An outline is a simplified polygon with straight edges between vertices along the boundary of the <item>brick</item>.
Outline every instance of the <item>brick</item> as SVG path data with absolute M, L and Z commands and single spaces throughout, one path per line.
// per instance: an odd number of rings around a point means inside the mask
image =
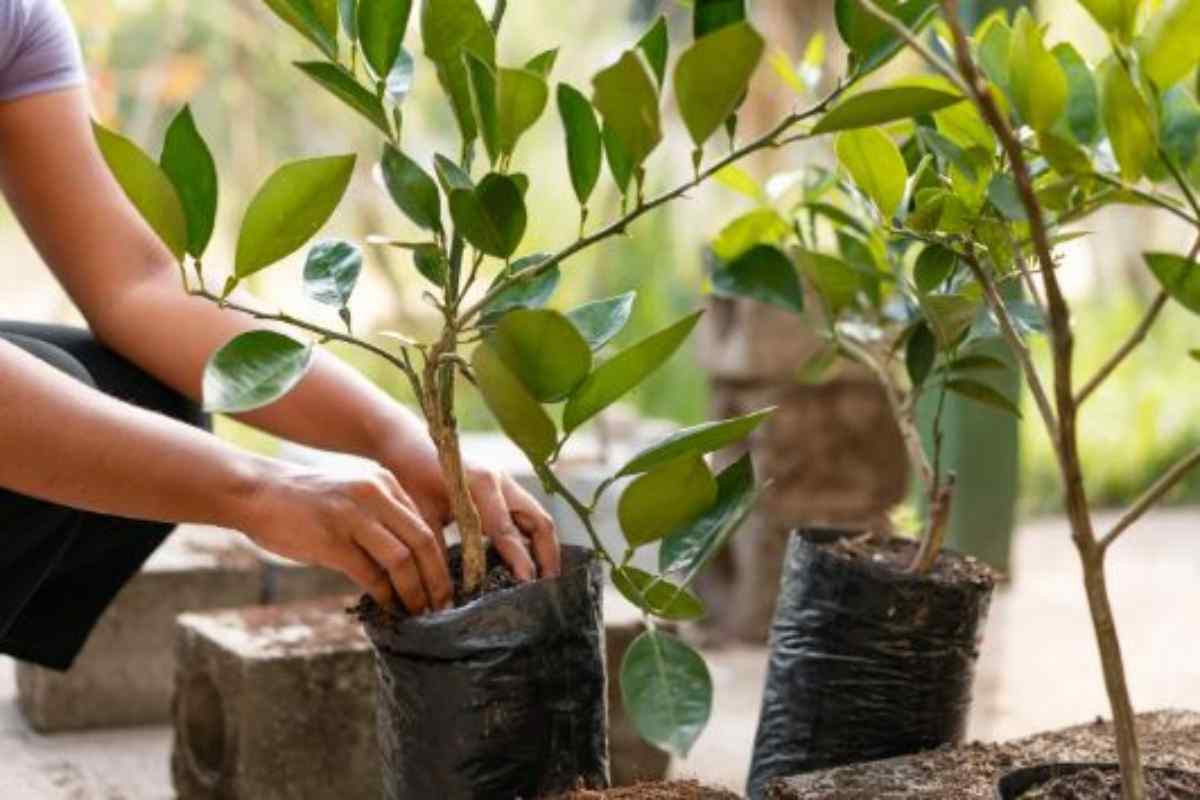
M 373 656 L 359 624 L 343 610 L 351 598 L 333 598 L 301 604 L 182 615 L 177 626 L 177 691 L 173 714 L 175 737 L 171 763 L 174 786 L 180 800 L 327 800 L 377 800 L 382 789 L 375 733 L 375 680 Z
M 31 727 L 42 733 L 160 723 L 168 719 L 174 680 L 173 632 L 175 616 L 184 611 L 240 606 L 258 602 L 262 592 L 262 568 L 251 550 L 237 534 L 210 528 L 186 527 L 174 533 L 130 583 L 125 586 L 99 622 L 72 669 L 67 674 L 20 662 L 17 668 L 18 703 Z

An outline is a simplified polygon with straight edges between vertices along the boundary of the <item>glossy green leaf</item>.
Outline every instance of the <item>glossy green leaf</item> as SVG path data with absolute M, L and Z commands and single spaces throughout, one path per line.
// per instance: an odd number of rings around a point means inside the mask
M 591 374 L 569 399 L 564 411 L 563 426 L 567 432 L 571 432 L 639 385 L 677 351 L 697 324 L 703 312 L 696 312 L 618 353 L 595 368 Z
M 358 0 L 338 0 L 339 15 L 346 35 L 352 40 L 356 40 L 358 35 L 357 30 L 357 14 Z
M 336 0 L 264 0 L 265 4 L 285 22 L 318 47 L 330 60 L 336 60 L 338 51 L 337 37 L 338 23 L 338 11 Z
M 769 199 L 763 185 L 751 175 L 747 170 L 736 164 L 730 164 L 717 172 L 714 176 L 714 180 L 722 185 L 751 199 L 761 204 L 766 204 Z
M 1066 75 L 1068 86 L 1066 113 L 1059 123 L 1064 133 L 1069 133 L 1075 140 L 1085 144 L 1095 143 L 1101 135 L 1100 100 L 1095 78 L 1089 66 L 1071 44 L 1063 42 L 1055 46 L 1052 51 Z
M 1038 149 L 1058 174 L 1063 176 L 1067 176 L 1090 173 L 1092 169 L 1091 159 L 1086 151 L 1071 141 L 1052 133 L 1041 133 L 1038 137 Z
M 359 0 L 357 23 L 362 52 L 377 79 L 382 81 L 389 75 L 400 54 L 412 10 L 412 0 Z
M 475 185 L 470 175 L 454 162 L 440 154 L 435 154 L 435 170 L 442 188 L 447 195 L 457 189 L 474 190 Z
M 491 163 L 495 165 L 501 155 L 499 126 L 498 83 L 497 75 L 490 65 L 470 52 L 465 52 L 463 58 L 467 71 L 472 107 L 478 133 L 483 142 Z
M 712 247 L 718 258 L 727 263 L 733 262 L 758 244 L 778 244 L 793 232 L 791 226 L 774 208 L 762 208 L 750 212 L 734 219 L 723 228 L 714 241 Z
M 1028 216 L 1015 181 L 1011 175 L 1004 173 L 994 175 L 988 186 L 988 198 L 992 205 L 1002 213 L 1008 220 L 1023 222 L 1028 220 Z
M 711 277 L 714 294 L 725 297 L 742 297 L 773 305 L 798 314 L 804 311 L 803 291 L 796 268 L 790 259 L 776 247 L 771 245 L 757 245 L 715 271 Z
M 1178 85 L 1164 95 L 1162 103 L 1161 132 L 1162 145 L 1169 157 L 1183 169 L 1187 169 L 1200 162 L 1200 105 L 1182 85 Z
M 676 573 L 683 576 L 683 586 L 689 586 L 712 559 L 716 556 L 745 520 L 762 491 L 756 487 L 752 458 L 747 454 L 722 471 L 717 477 L 717 499 L 713 506 L 699 518 L 678 528 L 661 541 L 659 552 L 659 566 L 662 573 Z
M 857 0 L 835 0 L 834 8 L 837 27 L 842 38 L 854 55 L 854 65 L 861 75 L 874 70 L 887 62 L 901 50 L 905 43 L 903 38 L 883 21 L 861 6 Z M 933 18 L 939 0 L 875 0 L 878 6 L 902 22 L 915 35 Z
M 486 18 L 474 0 L 424 0 L 421 13 L 421 27 L 426 56 L 436 64 L 439 81 L 450 98 L 458 125 L 464 140 L 472 141 L 478 136 L 466 65 L 463 58 L 463 52 L 469 52 L 490 66 L 495 63 L 495 38 Z
M 351 243 L 339 240 L 321 242 L 310 250 L 306 263 L 303 277 L 305 294 L 314 301 L 340 308 L 346 307 L 353 293 L 362 269 L 362 254 L 359 248 Z
M 593 351 L 599 351 L 621 332 L 631 317 L 637 292 L 629 292 L 621 295 L 584 304 L 568 312 L 567 316 L 583 336 Z
M 970 329 L 978 311 L 979 303 L 966 295 L 955 293 L 930 293 L 921 298 L 921 306 L 928 324 L 936 338 L 939 349 L 944 351 L 953 348 Z
M 836 140 L 836 151 L 839 162 L 849 173 L 857 186 L 875 203 L 883 217 L 890 220 L 898 211 L 905 192 L 908 175 L 907 168 L 899 149 L 889 136 L 876 129 L 869 128 L 841 133 Z
M 416 225 L 424 229 L 434 231 L 441 230 L 441 200 L 437 185 L 420 165 L 389 143 L 384 148 L 381 164 L 383 182 L 396 206 Z
M 742 22 L 727 26 L 698 40 L 681 56 L 675 71 L 675 88 L 679 109 L 693 141 L 698 148 L 703 146 L 737 108 L 762 57 L 766 42 L 751 26 Z
M 695 0 L 693 14 L 693 36 L 697 40 L 719 30 L 746 20 L 746 5 L 745 0 Z
M 913 329 L 909 336 L 905 345 L 905 362 L 907 374 L 914 388 L 922 387 L 932 370 L 937 356 L 937 341 L 933 333 L 924 321 L 920 321 Z
M 846 308 L 852 306 L 863 284 L 863 276 L 843 260 L 823 253 L 803 250 L 800 255 L 800 266 L 822 300 L 830 317 L 836 317 Z
M 561 400 L 587 377 L 592 365 L 592 352 L 586 341 L 567 317 L 558 312 L 544 309 L 517 309 L 504 315 L 486 340 L 510 370 L 538 401 L 545 403 Z
M 351 73 L 341 66 L 325 62 L 298 62 L 294 65 L 332 94 L 372 123 L 380 131 L 390 136 L 390 127 L 380 99 L 357 82 Z
M 618 502 L 617 516 L 626 540 L 631 548 L 636 548 L 663 538 L 677 527 L 694 520 L 713 506 L 717 496 L 716 482 L 705 461 L 699 454 L 689 453 L 643 474 L 629 484 L 622 493 Z
M 1137 48 L 1142 69 L 1147 77 L 1160 89 L 1165 90 L 1187 76 L 1200 62 L 1200 0 L 1166 0 L 1161 8 L 1151 17 L 1137 43 Z
M 171 181 L 182 204 L 187 222 L 187 251 L 197 260 L 202 257 L 211 239 L 215 224 L 218 201 L 218 176 L 213 156 L 198 130 L 189 107 L 185 106 L 174 119 L 167 131 L 160 161 L 163 170 Z
M 681 430 L 640 452 L 616 473 L 616 478 L 648 472 L 690 453 L 702 455 L 718 451 L 742 441 L 761 425 L 764 420 L 774 412 L 775 408 L 768 408 L 751 414 L 722 421 L 706 423 Z
M 557 434 L 554 424 L 544 409 L 489 344 L 484 343 L 477 347 L 472 358 L 472 366 L 476 382 L 485 401 L 503 431 L 527 456 L 535 464 L 544 464 L 557 448 Z
M 1008 413 L 1018 418 L 1022 417 L 1019 407 L 1011 400 L 999 391 L 985 383 L 968 379 L 955 379 L 946 381 L 946 389 L 974 401 Z
M 1136 25 L 1139 7 L 1143 0 L 1079 0 L 1100 26 L 1123 42 L 1131 41 Z
M 497 119 L 498 143 L 501 154 L 511 156 L 514 152 L 518 141 L 540 118 L 548 102 L 549 92 L 545 79 L 536 73 L 528 70 L 502 68 L 498 71 L 497 90 L 498 115 Z
M 1015 106 L 1024 121 L 1037 131 L 1047 131 L 1054 125 L 1066 108 L 1068 93 L 1067 77 L 1058 61 L 1045 46 L 1041 29 L 1026 8 L 1022 8 L 1018 13 L 1014 27 L 1011 46 L 1010 91 Z
M 594 92 L 594 105 L 603 118 L 605 127 L 622 146 L 634 168 L 640 167 L 663 139 L 657 88 L 642 61 L 633 51 L 626 51 L 617 63 L 597 74 L 593 80 Z
M 492 172 L 484 178 L 473 191 L 458 189 L 450 194 L 450 210 L 458 232 L 477 250 L 497 258 L 508 259 L 516 250 L 524 236 L 528 220 L 522 191 L 512 177 Z
M 412 255 L 414 266 L 422 276 L 438 287 L 444 287 L 449 271 L 449 263 L 441 248 L 432 243 L 426 243 L 415 248 Z
M 922 251 L 915 264 L 914 271 L 914 280 L 919 291 L 926 293 L 936 290 L 953 274 L 957 263 L 957 255 L 951 250 L 943 246 L 934 244 L 927 247 Z
M 1157 157 L 1158 142 L 1157 138 L 1158 122 L 1156 114 L 1145 94 L 1133 81 L 1116 57 L 1111 57 L 1100 67 L 1099 74 L 1103 118 L 1123 179 L 1133 182 L 1139 180 Z
M 568 83 L 558 85 L 557 98 L 560 115 L 565 129 L 568 163 L 573 188 L 581 205 L 587 204 L 598 181 L 603 159 L 603 143 L 601 130 L 593 108 L 584 95 Z
M 962 102 L 964 98 L 959 94 L 923 86 L 896 86 L 861 93 L 850 97 L 825 114 L 813 129 L 813 134 L 818 134 L 876 126 L 940 110 Z
M 611 576 L 614 587 L 631 603 L 653 616 L 670 621 L 689 621 L 702 618 L 706 612 L 705 606 L 695 594 L 663 578 L 659 578 L 633 566 L 625 566 L 613 570 Z
M 548 79 L 553 70 L 558 58 L 559 50 L 556 48 L 539 53 L 525 64 L 525 69 L 539 76 L 544 80 Z
M 1200 264 L 1178 255 L 1162 252 L 1146 253 L 1144 257 L 1151 271 L 1170 296 L 1186 308 L 1196 313 L 1200 313 Z
M 1010 73 L 1012 30 L 1004 15 L 993 15 L 981 27 L 976 35 L 978 59 L 985 75 L 1004 92 L 1008 94 L 1010 87 Z
M 238 241 L 235 263 L 236 278 L 245 278 L 283 259 L 303 246 L 331 217 L 349 186 L 356 160 L 354 155 L 302 160 L 290 163 L 276 171 L 264 184 L 252 200 L 243 219 Z
M 611 128 L 605 125 L 602 130 L 602 137 L 606 159 L 615 183 L 623 196 L 627 194 L 634 174 L 634 165 L 631 157 L 623 144 Z
M 241 334 L 217 351 L 208 361 L 203 376 L 204 410 L 214 413 L 234 414 L 247 412 L 269 405 L 284 396 L 299 383 L 311 365 L 314 348 L 275 331 L 259 330 Z
M 933 113 L 937 130 L 940 134 L 965 151 L 978 148 L 991 155 L 996 149 L 997 143 L 993 133 L 972 103 L 961 103 Z
M 637 46 L 646 58 L 651 67 L 660 89 L 665 81 L 667 64 L 669 56 L 670 42 L 666 16 L 661 14 L 655 23 L 639 41 Z
M 703 658 L 682 641 L 653 629 L 640 635 L 628 649 L 622 662 L 620 684 L 624 706 L 640 736 L 648 742 L 686 756 L 707 724 L 712 710 L 713 684 Z
M 189 224 L 183 204 L 168 174 L 132 141 L 94 122 L 93 131 L 97 145 L 109 169 L 129 200 L 167 248 L 177 259 L 182 260 L 188 248 Z
M 956 359 L 946 366 L 946 370 L 952 372 L 1004 371 L 1012 368 L 1010 364 L 999 358 L 981 353 L 977 353 L 964 356 Z
M 510 268 L 511 274 L 519 276 L 525 275 L 526 279 L 520 280 L 502 292 L 483 308 L 481 318 L 484 324 L 492 324 L 509 311 L 516 308 L 540 308 L 548 302 L 557 288 L 561 275 L 557 266 L 540 273 L 534 271 L 551 257 L 546 254 L 537 254 L 514 261 Z

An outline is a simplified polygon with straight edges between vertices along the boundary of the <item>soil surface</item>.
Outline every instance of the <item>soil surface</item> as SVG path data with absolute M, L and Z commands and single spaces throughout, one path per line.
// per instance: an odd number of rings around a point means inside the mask
M 553 800 L 741 800 L 738 795 L 723 789 L 711 788 L 694 781 L 675 781 L 671 782 L 646 782 L 627 787 L 605 790 L 578 790 L 553 798 Z
M 842 559 L 858 563 L 870 564 L 892 573 L 905 574 L 916 556 L 919 546 L 915 541 L 899 538 L 887 538 L 874 534 L 866 534 L 858 537 L 847 537 L 819 546 L 824 550 Z M 931 572 L 924 577 L 936 583 L 953 585 L 970 584 L 993 586 L 999 576 L 992 568 L 972 557 L 962 555 L 954 551 L 942 550 Z
M 1112 725 L 1101 721 L 1000 744 L 972 743 L 958 748 L 946 747 L 924 754 L 844 767 L 772 781 L 766 795 L 769 800 L 994 800 L 996 783 L 1002 775 L 1019 768 L 1058 762 L 1116 762 Z M 1200 772 L 1200 713 L 1166 711 L 1138 716 L 1143 751 L 1148 765 Z M 1182 800 L 1195 800 L 1195 796 L 1182 795 Z
M 487 553 L 487 570 L 481 594 L 486 594 L 519 586 L 520 582 L 503 561 L 496 550 L 489 547 Z M 410 616 L 402 606 L 398 606 L 393 612 L 380 607 L 369 595 L 364 595 L 354 607 L 348 609 L 348 613 L 357 617 L 362 622 L 370 621 L 376 624 L 381 624 L 387 621 L 398 622 L 406 619 Z M 448 557 L 449 571 L 454 584 L 455 602 L 456 607 L 460 607 L 478 598 L 481 595 L 468 595 L 463 592 L 461 584 L 462 566 L 462 553 L 459 544 L 449 548 Z
M 1122 800 L 1122 782 L 1119 772 L 1090 769 L 1056 779 L 1021 795 L 1021 800 Z M 1194 800 L 1200 797 L 1200 773 L 1165 773 L 1150 771 L 1147 775 L 1147 800 Z

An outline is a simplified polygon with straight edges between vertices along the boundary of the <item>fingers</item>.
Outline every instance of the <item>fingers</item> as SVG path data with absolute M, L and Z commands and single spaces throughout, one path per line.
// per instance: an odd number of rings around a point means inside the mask
M 537 562 L 543 577 L 558 577 L 561 573 L 561 551 L 553 519 L 529 493 L 507 474 L 501 478 L 501 487 L 511 516 L 532 543 Z
M 374 563 L 370 557 L 357 545 L 346 549 L 341 555 L 338 569 L 375 600 L 377 604 L 388 610 L 395 610 L 396 596 L 388 575 Z
M 386 573 L 394 590 L 409 613 L 415 615 L 424 614 L 430 607 L 428 598 L 411 551 L 405 544 L 397 539 L 389 530 L 379 523 L 367 521 L 356 530 L 356 541 L 370 556 L 374 563 Z
M 485 478 L 477 483 L 474 498 L 479 511 L 485 534 L 490 538 L 497 551 L 520 581 L 529 582 L 537 578 L 537 569 L 526 542 L 512 517 L 502 489 L 502 480 L 489 473 Z
M 417 569 L 432 610 L 442 610 L 450 607 L 453 599 L 453 589 L 443 548 L 397 481 L 388 472 L 379 484 L 372 484 L 360 497 L 366 508 L 384 528 L 405 545 Z

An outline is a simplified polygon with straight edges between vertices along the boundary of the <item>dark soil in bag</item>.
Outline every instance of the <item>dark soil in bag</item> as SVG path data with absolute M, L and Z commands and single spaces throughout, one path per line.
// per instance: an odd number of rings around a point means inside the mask
M 965 733 L 979 644 L 995 580 L 987 566 L 946 550 L 929 576 L 912 576 L 904 572 L 915 551 L 916 543 L 895 539 L 878 544 L 846 544 L 856 533 L 830 530 L 806 530 L 791 535 L 770 642 L 770 659 L 748 789 L 751 798 L 760 798 L 769 779 L 841 765 L 905 755 L 961 741 Z
M 563 576 L 515 586 L 494 553 L 489 553 L 489 592 L 463 607 L 419 617 L 393 617 L 365 597 L 358 610 L 375 649 L 378 674 L 378 735 L 384 767 L 384 797 L 388 800 L 489 800 L 515 798 L 530 800 L 582 786 L 600 788 L 608 786 L 607 716 L 604 663 L 604 633 L 601 609 L 603 571 L 589 549 L 563 546 Z M 456 547 L 451 550 L 452 564 L 460 559 Z
M 1039 765 L 1018 770 L 1003 777 L 998 783 L 997 800 L 1122 800 L 1122 780 L 1117 764 L 1087 764 L 1059 763 Z M 1146 772 L 1147 800 L 1200 800 L 1200 773 L 1161 768 L 1147 768 Z
M 726 790 L 708 787 L 694 781 L 683 781 L 643 782 L 634 785 L 606 790 L 578 790 L 557 796 L 552 800 L 740 800 L 739 796 Z

